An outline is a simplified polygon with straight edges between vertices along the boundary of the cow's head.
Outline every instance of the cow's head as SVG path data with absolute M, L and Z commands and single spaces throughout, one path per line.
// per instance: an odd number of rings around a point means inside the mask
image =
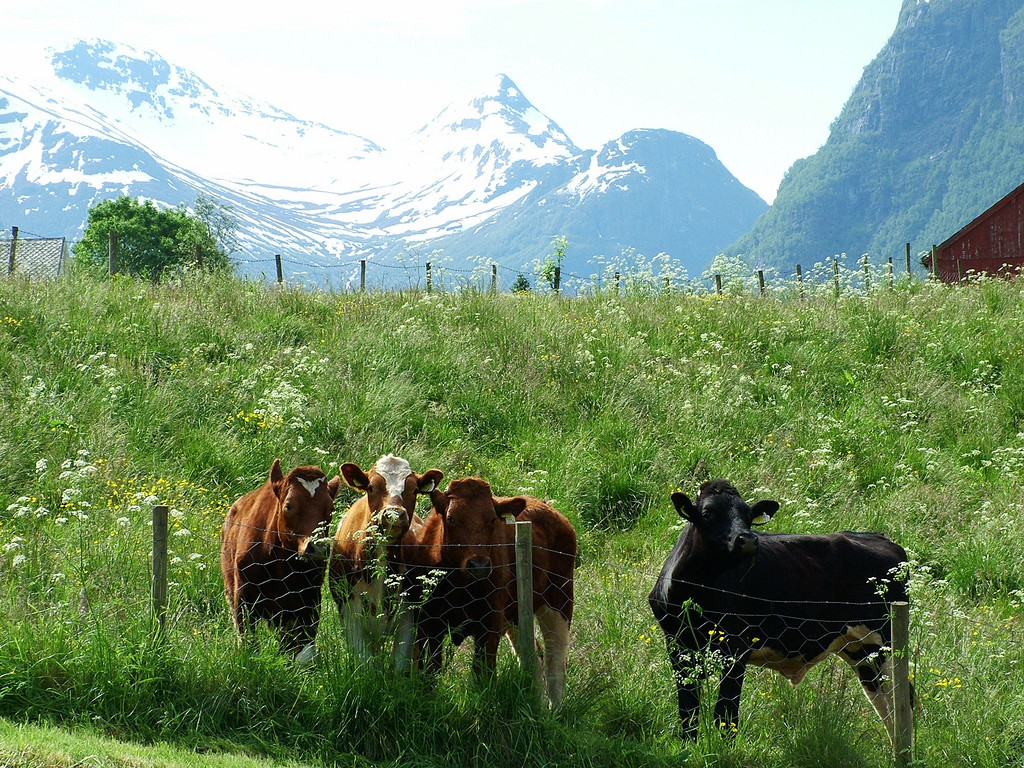
M 366 494 L 371 517 L 371 522 L 384 542 L 391 544 L 397 543 L 409 529 L 415 511 L 417 494 L 427 494 L 434 491 L 444 476 L 442 470 L 430 469 L 421 475 L 416 474 L 405 459 L 390 454 L 380 458 L 367 474 L 357 464 L 348 462 L 341 465 L 341 475 L 349 486 Z
M 703 542 L 715 556 L 750 557 L 758 552 L 758 539 L 751 526 L 767 523 L 779 508 L 778 501 L 762 500 L 750 505 L 744 501 L 735 487 L 725 480 L 716 480 L 703 483 L 700 487 L 695 504 L 685 494 L 678 492 L 671 494 L 672 501 L 679 515 L 690 522 L 697 530 Z
M 279 527 L 289 544 L 294 545 L 300 557 L 324 557 L 329 549 L 329 531 L 334 508 L 334 499 L 340 486 L 340 479 L 337 475 L 329 481 L 320 468 L 315 466 L 296 467 L 284 476 L 279 459 L 275 459 L 270 471 L 269 480 L 278 502 Z
M 444 492 L 436 491 L 430 495 L 434 510 L 442 518 L 444 525 L 444 549 L 446 565 L 460 570 L 472 578 L 484 578 L 489 575 L 495 560 L 508 560 L 508 553 L 495 548 L 507 541 L 501 528 L 525 509 L 526 500 L 522 497 L 496 499 L 493 495 L 490 485 L 482 479 L 470 477 L 453 480 Z

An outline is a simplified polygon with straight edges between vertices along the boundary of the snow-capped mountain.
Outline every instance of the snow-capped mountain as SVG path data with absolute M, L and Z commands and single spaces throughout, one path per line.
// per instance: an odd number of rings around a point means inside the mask
M 75 238 L 83 231 L 90 205 L 123 193 L 171 206 L 190 205 L 200 191 L 227 204 L 238 221 L 241 271 L 255 272 L 273 253 L 326 271 L 361 258 L 394 260 L 410 253 L 443 251 L 451 267 L 485 259 L 516 270 L 549 253 L 552 236 L 565 235 L 570 245 L 565 270 L 588 275 L 587 261 L 597 255 L 616 257 L 627 247 L 651 256 L 665 251 L 693 271 L 701 269 L 720 249 L 746 232 L 767 204 L 731 176 L 708 146 L 684 134 L 667 131 L 632 131 L 596 151 L 579 149 L 553 121 L 536 109 L 508 77 L 496 76 L 465 102 L 451 105 L 400 145 L 386 150 L 368 139 L 295 116 L 236 93 L 215 89 L 195 74 L 156 55 L 104 41 L 81 41 L 22 68 L 20 77 L 0 77 L 0 227 L 19 226 L 27 233 Z

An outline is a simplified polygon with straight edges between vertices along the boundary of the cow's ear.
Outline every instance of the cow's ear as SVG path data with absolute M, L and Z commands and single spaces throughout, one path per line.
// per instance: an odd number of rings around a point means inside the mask
M 494 505 L 497 518 L 503 519 L 507 522 L 514 522 L 515 518 L 525 510 L 527 505 L 526 499 L 522 496 L 518 496 L 495 501 Z
M 369 488 L 369 478 L 357 464 L 350 462 L 346 462 L 340 466 L 341 475 L 348 486 L 359 491 L 366 492 Z
M 763 525 L 770 521 L 779 508 L 779 502 L 772 500 L 763 500 L 755 503 L 751 509 L 751 525 Z
M 417 493 L 422 494 L 429 494 L 435 490 L 439 485 L 444 476 L 443 472 L 438 469 L 430 469 L 419 477 Z
M 681 492 L 675 492 L 671 494 L 672 502 L 679 516 L 692 522 L 696 522 L 699 518 L 699 514 L 697 509 L 693 504 L 687 495 Z
M 272 465 L 269 475 L 269 481 L 276 496 L 281 497 L 281 488 L 284 478 L 284 474 L 281 467 L 280 459 L 275 459 Z
M 448 510 L 449 499 L 447 494 L 435 487 L 429 494 L 433 510 L 444 519 Z
M 332 498 L 335 498 L 340 487 L 341 479 L 337 475 L 327 482 L 327 487 L 329 494 Z

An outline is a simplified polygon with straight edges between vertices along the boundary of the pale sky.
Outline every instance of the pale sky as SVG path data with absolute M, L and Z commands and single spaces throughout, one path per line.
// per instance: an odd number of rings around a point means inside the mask
M 497 73 L 507 74 L 534 105 L 559 125 L 579 147 L 595 149 L 634 128 L 663 128 L 687 133 L 709 144 L 733 175 L 770 202 L 791 163 L 818 150 L 861 74 L 893 33 L 903 0 L 415 0 L 292 0 L 285 2 L 206 0 L 31 0 L 9 16 L 0 62 L 4 74 L 14 74 L 11 41 L 60 46 L 74 39 L 98 37 L 152 51 L 196 73 L 212 86 L 240 91 L 296 115 L 360 135 L 386 147 L 396 145 L 454 101 L 472 99 Z

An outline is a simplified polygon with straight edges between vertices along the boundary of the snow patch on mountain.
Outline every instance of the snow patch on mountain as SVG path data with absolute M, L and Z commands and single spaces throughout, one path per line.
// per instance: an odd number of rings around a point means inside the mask
M 713 220 L 700 226 L 705 239 L 723 245 L 738 237 L 766 205 L 725 170 L 709 148 L 691 137 L 671 132 L 632 132 L 596 151 L 579 149 L 556 123 L 535 107 L 505 74 L 490 78 L 472 97 L 448 106 L 405 141 L 385 150 L 368 139 L 261 104 L 241 94 L 213 87 L 199 76 L 152 53 L 92 39 L 26 59 L 16 75 L 0 76 L 0 226 L 32 220 L 31 230 L 75 237 L 82 231 L 90 205 L 124 193 L 172 207 L 190 203 L 201 191 L 228 205 L 239 224 L 238 238 L 250 271 L 266 271 L 275 254 L 292 254 L 315 271 L 353 258 L 404 259 L 407 249 L 443 248 L 455 258 L 489 258 L 520 267 L 546 250 L 553 235 L 566 234 L 583 248 L 645 247 L 651 231 L 659 252 L 683 248 L 670 221 L 694 216 L 686 196 L 699 182 L 680 175 L 680 167 L 715 180 L 725 179 L 742 212 L 719 236 Z M 733 207 L 731 202 L 697 201 L 698 214 Z M 654 204 L 661 211 L 656 225 L 649 226 L 645 218 Z

